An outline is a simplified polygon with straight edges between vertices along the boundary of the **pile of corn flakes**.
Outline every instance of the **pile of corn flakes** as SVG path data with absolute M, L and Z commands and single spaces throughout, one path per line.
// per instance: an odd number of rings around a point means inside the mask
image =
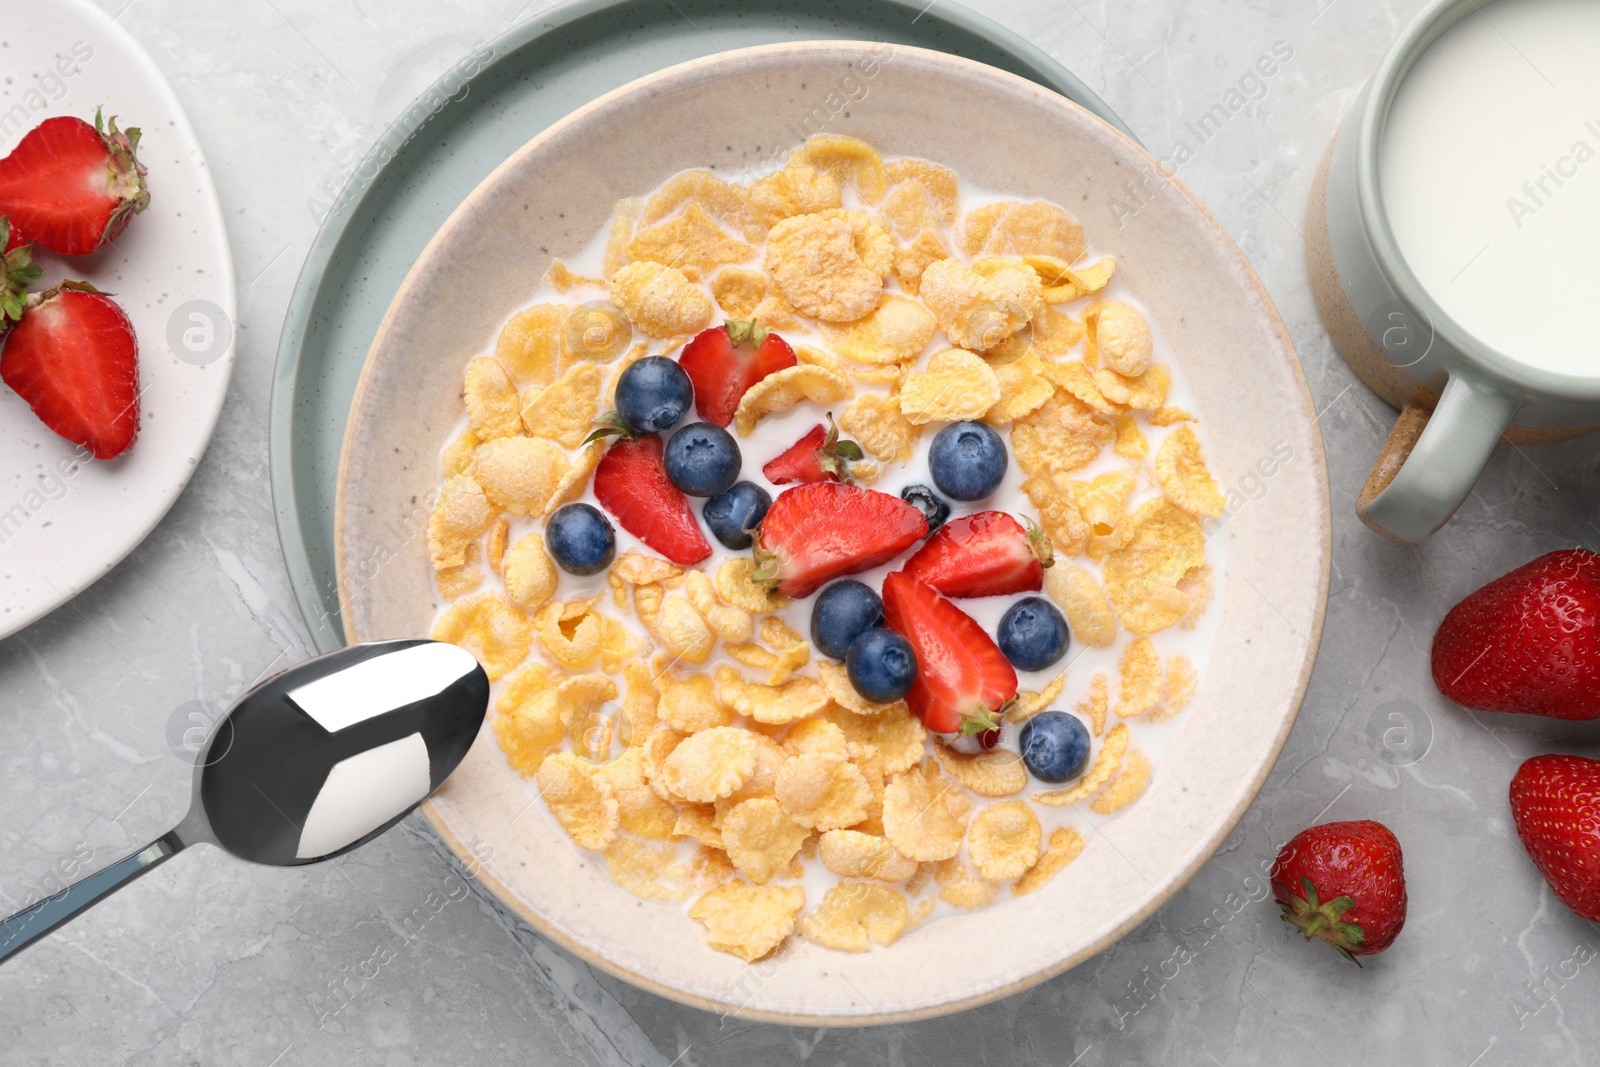
M 680 173 L 651 196 L 617 203 L 598 277 L 584 277 L 556 261 L 544 280 L 554 299 L 520 310 L 464 375 L 465 430 L 442 450 L 443 480 L 428 527 L 428 548 L 444 607 L 433 634 L 473 651 L 497 686 L 492 728 L 512 768 L 535 781 L 550 814 L 581 848 L 599 852 L 617 885 L 646 900 L 685 903 L 713 948 L 755 961 L 794 935 L 844 952 L 888 945 L 943 904 L 964 910 L 1040 889 L 1085 848 L 1084 835 L 1057 814 L 1080 802 L 1102 816 L 1122 809 L 1147 790 L 1154 768 L 1132 730 L 1182 712 L 1199 685 L 1192 661 L 1157 651 L 1156 634 L 1194 626 L 1213 592 L 1202 521 L 1224 510 L 1188 412 L 1167 404 L 1172 374 L 1156 361 L 1150 324 L 1134 305 L 1101 297 L 1116 271 L 1111 256 L 1091 257 L 1079 223 L 1054 203 L 995 202 L 963 213 L 956 173 L 921 159 L 886 161 L 862 140 L 819 135 L 793 154 L 783 169 L 741 186 L 705 170 Z M 750 559 L 721 552 L 696 570 L 635 550 L 624 534 L 602 587 L 559 574 L 541 540 L 544 516 L 585 495 L 605 443 L 583 443 L 625 367 L 646 354 L 671 355 L 721 313 L 786 334 L 800 361 L 747 392 L 733 426 L 745 438 L 767 417 L 806 404 L 840 407 L 838 423 L 866 452 L 850 473 L 866 484 L 911 462 L 927 424 L 974 418 L 1008 430 L 1024 498 L 997 503 L 1032 514 L 1054 545 L 1045 591 L 1066 615 L 1076 647 L 1109 650 L 1123 640 L 1116 668 L 1083 680 L 1075 707 L 1097 737 L 1092 764 L 1070 788 L 1035 788 L 1015 750 L 961 754 L 928 735 L 903 702 L 871 704 L 786 619 L 791 604 L 752 581 Z M 1005 708 L 1005 721 L 1018 724 L 1056 703 L 1070 680 L 1066 671 Z M 807 865 L 833 876 L 821 899 L 807 899 Z M 1109 456 L 1112 469 L 1092 476 L 1083 469 Z

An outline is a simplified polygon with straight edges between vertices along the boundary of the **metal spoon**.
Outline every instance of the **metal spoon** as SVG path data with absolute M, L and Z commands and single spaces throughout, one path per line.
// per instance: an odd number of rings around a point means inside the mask
M 191 844 L 210 843 L 248 861 L 277 866 L 303 865 L 329 859 L 364 844 L 396 823 L 443 783 L 468 752 L 486 714 L 490 682 L 472 655 L 457 646 L 429 640 L 403 640 L 353 646 L 312 659 L 274 675 L 246 692 L 216 724 L 197 762 L 189 811 L 175 828 L 139 850 L 0 922 L 0 963 Z

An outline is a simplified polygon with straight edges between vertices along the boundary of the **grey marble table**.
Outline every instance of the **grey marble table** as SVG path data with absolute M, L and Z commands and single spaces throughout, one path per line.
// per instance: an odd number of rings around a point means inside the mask
M 1446 1064 L 1590 1063 L 1600 1030 L 1597 932 L 1554 900 L 1514 840 L 1504 789 L 1520 760 L 1548 749 L 1593 750 L 1592 729 L 1466 713 L 1444 702 L 1427 679 L 1427 647 L 1442 612 L 1480 583 L 1548 549 L 1600 541 L 1595 521 L 1600 479 L 1593 442 L 1500 451 L 1457 518 L 1426 546 L 1404 550 L 1370 535 L 1353 517 L 1354 496 L 1393 416 L 1339 361 L 1315 314 L 1302 257 L 1302 218 L 1318 159 L 1365 77 L 1422 0 L 979 0 L 974 6 L 1051 52 L 1115 106 L 1158 156 L 1183 155 L 1179 171 L 1253 260 L 1291 331 L 1317 403 L 1333 481 L 1335 562 L 1325 634 L 1305 707 L 1265 790 L 1215 857 L 1156 915 L 1100 957 L 1023 995 L 943 1020 L 836 1032 L 759 1025 L 682 1008 L 599 973 L 534 934 L 472 880 L 418 817 L 344 860 L 294 871 L 249 867 L 207 850 L 182 856 L 0 970 L 0 1064 L 283 1067 L 359 1064 L 833 1065 Z M 306 204 L 320 189 L 336 187 L 390 118 L 477 41 L 543 5 L 525 0 L 223 3 L 218 0 L 99 0 L 146 46 L 174 85 L 210 155 L 238 265 L 239 361 L 218 432 L 193 481 L 166 520 L 128 560 L 78 598 L 0 647 L 0 902 L 47 890 L 66 869 L 96 867 L 167 829 L 187 801 L 188 773 L 164 741 L 169 720 L 191 702 L 221 701 L 279 662 L 312 652 L 279 556 L 267 485 L 268 384 L 280 321 L 317 221 Z M 1263 866 L 1284 838 L 1321 817 L 1383 819 L 1405 844 L 1412 914 L 1396 947 L 1361 970 L 1294 938 L 1264 896 Z M 1252 99 L 1202 138 L 1196 122 L 1234 88 Z M 1247 79 L 1257 57 L 1289 52 L 1270 80 Z

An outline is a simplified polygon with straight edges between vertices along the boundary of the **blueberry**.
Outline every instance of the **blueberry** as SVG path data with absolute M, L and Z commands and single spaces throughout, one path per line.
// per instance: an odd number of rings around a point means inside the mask
M 900 493 L 901 498 L 916 507 L 923 515 L 927 523 L 929 535 L 933 533 L 948 519 L 950 512 L 950 505 L 934 493 L 932 489 L 925 485 L 917 484 L 902 489 Z
M 667 431 L 682 419 L 693 399 L 693 388 L 689 377 L 674 360 L 660 356 L 650 356 L 638 360 L 626 368 L 618 379 L 615 390 L 615 405 L 618 414 L 625 424 L 640 435 Z
M 741 467 L 741 456 L 739 448 L 733 437 L 725 429 L 708 422 L 696 422 L 678 429 L 667 442 L 664 455 L 664 466 L 669 480 L 681 491 L 690 496 L 712 497 L 730 488 L 738 478 Z
M 868 586 L 856 580 L 840 580 L 825 587 L 818 596 L 812 610 L 811 633 L 813 645 L 826 655 L 838 660 L 844 659 L 853 641 L 865 631 L 883 624 L 883 603 L 878 594 Z
M 572 503 L 561 506 L 553 513 L 548 521 L 545 534 L 548 551 L 556 563 L 565 571 L 580 576 L 593 575 L 605 569 L 613 560 L 615 553 L 615 534 L 609 520 L 593 506 L 581 503 Z
M 1015 668 L 1026 671 L 1042 670 L 1059 660 L 1067 650 L 1070 639 L 1066 622 L 1059 610 L 1048 600 L 1034 595 L 1019 600 L 1009 607 L 1000 620 L 997 631 L 997 644 Z
M 746 549 L 752 545 L 752 532 L 759 526 L 771 503 L 771 498 L 767 491 L 749 481 L 739 481 L 726 490 L 708 499 L 702 508 L 702 516 L 714 535 L 725 546 L 732 549 Z
M 860 634 L 850 646 L 845 660 L 848 677 L 859 695 L 873 703 L 887 703 L 901 699 L 910 688 L 917 674 L 917 660 L 909 642 L 899 634 L 881 627 L 875 627 Z
M 1035 778 L 1047 783 L 1063 783 L 1080 774 L 1088 758 L 1090 743 L 1088 730 L 1076 716 L 1057 711 L 1046 711 L 1028 720 L 1023 727 L 1020 737 L 1021 754 L 1026 767 Z
M 930 446 L 929 455 L 930 470 L 937 488 L 948 497 L 965 502 L 977 501 L 994 494 L 1009 467 L 1006 444 L 993 428 L 981 422 L 966 421 L 953 423 L 940 430 Z

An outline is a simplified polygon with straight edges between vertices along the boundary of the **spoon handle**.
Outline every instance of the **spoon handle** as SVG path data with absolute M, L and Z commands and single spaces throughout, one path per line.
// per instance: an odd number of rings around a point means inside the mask
M 134 853 L 42 900 L 0 922 L 0 962 L 3 962 L 110 894 L 180 851 L 184 846 L 175 829 Z

